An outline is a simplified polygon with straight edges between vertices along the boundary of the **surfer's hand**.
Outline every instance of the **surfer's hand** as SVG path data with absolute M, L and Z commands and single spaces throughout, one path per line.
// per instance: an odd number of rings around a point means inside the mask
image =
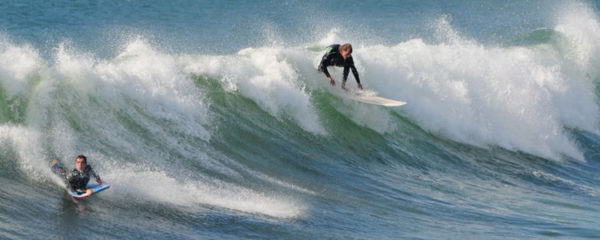
M 362 84 L 359 83 L 358 86 L 359 89 L 362 90 L 363 90 Z
M 334 82 L 333 78 L 329 77 L 328 79 L 329 79 L 331 85 L 334 86 L 335 86 L 335 80 Z

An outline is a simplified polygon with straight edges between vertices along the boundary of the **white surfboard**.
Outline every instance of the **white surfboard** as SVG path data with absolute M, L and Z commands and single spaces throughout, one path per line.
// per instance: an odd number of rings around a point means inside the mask
M 402 106 L 407 104 L 407 102 L 377 96 L 377 93 L 371 90 L 343 90 L 340 88 L 331 88 L 331 92 L 338 96 L 360 102 L 369 104 L 382 106 L 389 107 L 397 107 Z
M 406 102 L 382 97 L 378 96 L 376 92 L 369 90 L 357 90 L 359 91 L 349 90 L 345 91 L 340 89 L 341 90 L 334 90 L 335 93 L 341 96 L 346 98 L 364 103 L 382 106 L 389 107 L 398 107 L 407 104 Z
M 377 96 L 370 96 L 358 94 L 359 95 L 354 95 L 349 98 L 365 103 L 383 106 L 390 107 L 398 107 L 407 104 L 406 102 L 385 98 Z

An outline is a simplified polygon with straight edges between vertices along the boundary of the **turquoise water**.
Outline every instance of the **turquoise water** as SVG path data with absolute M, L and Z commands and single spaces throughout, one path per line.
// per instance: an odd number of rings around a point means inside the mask
M 133 1 L 72 2 L 68 1 L 5 1 L 0 4 L 0 204 L 0 238 L 21 239 L 89 238 L 94 239 L 588 239 L 599 238 L 600 111 L 598 97 L 600 20 L 596 1 L 338 1 L 328 2 L 298 1 L 175 1 L 169 2 Z M 327 44 L 353 42 L 353 55 L 365 89 L 385 97 L 409 102 L 401 108 L 387 108 L 355 102 L 342 97 L 315 69 Z M 70 168 L 78 154 L 83 154 L 112 188 L 75 205 L 59 180 L 47 167 L 54 157 Z M 341 70 L 332 68 L 333 78 L 341 80 Z M 347 87 L 356 87 L 351 76 Z

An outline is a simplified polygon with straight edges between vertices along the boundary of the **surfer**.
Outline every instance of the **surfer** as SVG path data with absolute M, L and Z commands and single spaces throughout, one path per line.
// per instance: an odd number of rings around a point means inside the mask
M 329 73 L 326 67 L 332 66 L 343 67 L 343 81 L 341 87 L 342 89 L 346 90 L 345 85 L 350 70 L 351 68 L 359 89 L 363 90 L 359 77 L 358 72 L 354 65 L 353 59 L 351 55 L 352 51 L 352 46 L 348 43 L 342 45 L 336 44 L 329 46 L 320 63 L 318 67 L 319 71 L 324 73 L 328 79 L 331 85 L 334 86 L 335 82 Z
M 86 189 L 87 184 L 90 180 L 90 176 L 93 176 L 98 184 L 102 185 L 103 183 L 100 178 L 98 174 L 94 171 L 90 165 L 87 165 L 87 158 L 83 155 L 79 155 L 76 159 L 76 166 L 67 176 L 66 174 L 66 179 L 71 189 L 71 191 L 75 192 L 79 194 L 85 193 L 91 195 L 93 191 L 90 189 Z M 65 171 L 61 166 L 59 170 L 64 175 Z

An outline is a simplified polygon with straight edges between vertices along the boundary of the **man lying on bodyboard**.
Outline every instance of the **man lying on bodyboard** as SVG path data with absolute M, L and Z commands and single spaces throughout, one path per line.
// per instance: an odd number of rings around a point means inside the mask
M 85 198 L 90 196 L 94 193 L 102 191 L 110 187 L 109 185 L 103 183 L 99 175 L 95 172 L 91 166 L 87 164 L 87 158 L 83 155 L 79 155 L 76 159 L 76 166 L 70 173 L 66 173 L 65 169 L 61 166 L 56 159 L 52 162 L 51 166 L 52 170 L 60 176 L 64 177 L 65 181 L 68 186 L 72 196 L 77 199 Z M 91 176 L 93 176 L 98 184 L 98 185 L 93 184 L 89 185 L 88 184 Z

